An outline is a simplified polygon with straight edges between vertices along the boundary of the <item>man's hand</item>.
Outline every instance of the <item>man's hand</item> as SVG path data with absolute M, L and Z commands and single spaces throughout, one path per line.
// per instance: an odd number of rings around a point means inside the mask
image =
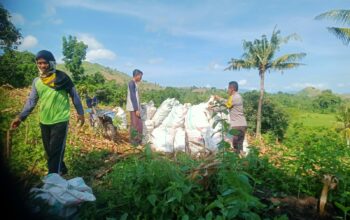
M 20 118 L 18 117 L 16 117 L 11 123 L 11 128 L 9 129 L 13 130 L 17 129 L 21 123 L 22 122 Z
M 80 126 L 83 126 L 85 122 L 85 120 L 84 115 L 78 115 L 77 118 L 77 122 L 81 121 L 80 122 Z
M 140 118 L 141 117 L 140 112 L 141 111 L 137 111 L 135 112 L 136 116 Z
M 222 98 L 220 96 L 216 95 L 214 95 L 214 100 L 221 100 Z

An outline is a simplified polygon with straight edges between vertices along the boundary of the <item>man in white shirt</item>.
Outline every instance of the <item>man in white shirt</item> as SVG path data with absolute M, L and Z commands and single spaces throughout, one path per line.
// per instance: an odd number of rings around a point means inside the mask
M 137 83 L 141 81 L 142 80 L 143 72 L 137 69 L 136 68 L 133 72 L 133 79 L 128 83 L 127 100 L 126 110 L 130 112 L 130 140 L 131 144 L 132 144 L 136 146 L 141 144 L 142 138 L 142 123 L 140 111 L 140 102 Z

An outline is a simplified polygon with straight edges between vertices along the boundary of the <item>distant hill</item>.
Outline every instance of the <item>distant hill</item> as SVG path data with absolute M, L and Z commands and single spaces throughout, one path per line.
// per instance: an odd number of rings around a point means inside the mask
M 101 64 L 87 62 L 83 62 L 83 67 L 85 70 L 85 72 L 88 76 L 97 72 L 101 73 L 107 80 L 113 80 L 118 84 L 125 84 L 129 81 L 130 81 L 132 77 L 127 74 L 111 68 L 100 65 Z M 160 90 L 158 89 L 163 89 L 162 87 L 155 83 L 151 83 L 146 81 L 142 81 L 141 85 L 141 89 L 152 90 L 150 89 Z M 65 68 L 64 64 L 57 64 L 57 69 L 64 71 L 70 74 L 70 72 Z
M 304 96 L 305 97 L 312 98 L 317 96 L 321 94 L 324 90 L 322 90 L 312 87 L 307 87 L 302 90 L 296 93 L 296 95 Z M 344 94 L 332 93 L 334 94 L 345 100 L 350 100 L 350 94 Z
M 323 91 L 314 87 L 307 87 L 297 93 L 295 94 L 302 96 L 311 97 L 315 97 L 321 94 L 322 92 Z
M 350 100 L 350 94 L 342 94 L 339 96 L 343 98 L 343 99 Z
M 96 63 L 91 63 L 86 61 L 82 63 L 87 75 L 93 74 L 99 72 L 108 80 L 114 80 L 118 84 L 125 84 L 133 78 L 129 75 L 116 69 L 109 68 Z M 311 98 L 320 95 L 323 91 L 314 87 L 307 87 L 302 90 L 298 92 L 292 94 L 298 95 Z M 166 88 L 159 85 L 160 84 L 144 81 L 143 80 L 140 86 L 142 90 L 161 90 Z M 193 87 L 175 87 L 181 89 L 190 90 L 197 93 L 204 93 L 213 90 L 222 90 L 222 89 L 202 87 L 191 86 Z M 66 72 L 69 74 L 71 73 L 65 68 L 64 64 L 57 64 L 57 68 Z M 350 100 L 350 94 L 342 94 L 338 96 Z M 244 89 L 239 91 L 242 93 L 249 91 Z

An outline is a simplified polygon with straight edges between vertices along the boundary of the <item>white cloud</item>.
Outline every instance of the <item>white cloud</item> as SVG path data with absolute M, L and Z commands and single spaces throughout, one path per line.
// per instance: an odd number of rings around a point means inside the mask
M 337 87 L 342 88 L 349 87 L 350 85 L 350 83 L 339 83 L 338 82 Z
M 165 60 L 163 58 L 159 57 L 157 58 L 152 58 L 148 60 L 148 63 L 151 64 L 159 64 L 163 62 Z
M 245 79 L 241 80 L 238 81 L 239 86 L 243 86 L 247 84 L 247 80 Z
M 81 41 L 88 45 L 88 48 L 86 56 L 86 60 L 92 62 L 94 62 L 98 60 L 112 60 L 116 59 L 117 55 L 112 51 L 105 48 L 104 47 L 102 43 L 101 43 L 95 38 L 91 35 L 83 33 L 79 34 L 78 35 L 78 41 Z
M 10 19 L 12 23 L 14 23 L 16 25 L 23 25 L 25 23 L 25 19 L 24 18 L 21 14 L 17 13 L 12 13 L 11 15 L 11 19 Z
M 46 1 L 45 10 L 43 14 L 43 15 L 45 18 L 44 20 L 48 21 L 50 24 L 59 25 L 63 23 L 63 20 L 60 18 L 55 18 L 57 14 L 56 7 L 55 3 L 52 1 Z
M 261 90 L 257 87 L 245 87 L 245 89 L 250 90 L 259 90 L 257 91 Z
M 325 89 L 326 87 L 326 85 L 322 83 L 315 84 L 313 83 L 293 83 L 293 84 L 287 87 L 287 88 L 291 88 L 302 89 L 308 87 L 312 87 L 320 89 Z
M 102 49 L 103 47 L 103 45 L 99 42 L 92 36 L 88 34 L 78 34 L 78 41 L 82 41 L 89 46 L 88 47 L 88 48 L 93 50 L 96 49 Z
M 224 70 L 225 67 L 222 65 L 216 62 L 211 62 L 208 66 L 209 70 L 213 71 L 218 70 Z
M 21 40 L 21 45 L 19 47 L 20 50 L 25 50 L 35 47 L 38 43 L 38 42 L 37 38 L 31 35 L 27 35 L 29 36 L 24 37 L 22 41 Z
M 116 58 L 116 54 L 110 50 L 106 49 L 96 49 L 92 50 L 89 50 L 86 55 L 86 60 L 89 61 L 93 62 L 97 60 L 114 60 Z
M 245 3 L 236 2 L 233 9 L 231 1 L 214 1 L 204 2 L 198 5 L 189 5 L 157 3 L 157 6 L 151 4 L 139 2 L 139 4 L 135 4 L 127 1 L 111 2 L 107 4 L 99 1 L 94 2 L 79 0 L 63 0 L 54 2 L 54 7 L 76 7 L 108 13 L 123 15 L 136 18 L 143 22 L 146 30 L 152 32 L 163 31 L 175 36 L 184 36 L 197 38 L 219 42 L 231 43 L 237 40 L 248 39 L 252 37 L 258 37 L 256 33 L 262 33 L 271 32 L 271 24 L 264 27 L 252 27 L 244 29 L 230 26 L 229 28 L 225 25 L 227 20 L 236 14 L 240 14 L 248 8 Z M 202 26 L 203 22 L 205 22 L 206 26 Z
M 124 64 L 125 66 L 130 68 L 134 67 L 134 64 L 130 62 L 128 62 Z
M 51 1 L 49 2 L 47 2 L 44 14 L 44 16 L 49 17 L 56 15 L 56 9 L 54 5 L 52 4 L 53 2 Z

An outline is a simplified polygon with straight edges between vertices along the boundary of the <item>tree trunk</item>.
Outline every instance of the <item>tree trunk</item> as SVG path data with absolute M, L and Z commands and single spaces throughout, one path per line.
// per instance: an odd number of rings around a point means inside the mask
M 264 92 L 264 78 L 265 70 L 261 70 L 259 71 L 260 79 L 260 94 L 258 107 L 257 118 L 256 134 L 256 138 L 261 139 L 261 124 L 262 112 L 262 108 Z

